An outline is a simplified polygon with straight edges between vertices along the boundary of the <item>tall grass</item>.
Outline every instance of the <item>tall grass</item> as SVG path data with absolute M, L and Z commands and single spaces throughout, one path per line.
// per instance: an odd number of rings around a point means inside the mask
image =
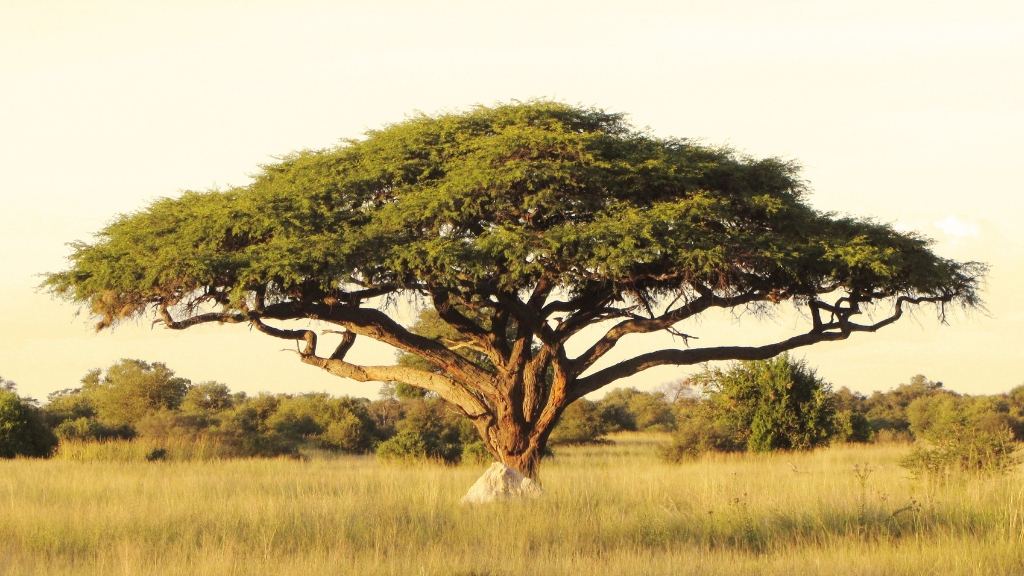
M 0 574 L 465 574 L 1024 574 L 1024 490 L 1021 471 L 996 477 L 964 476 L 935 481 L 913 478 L 896 464 L 906 446 L 839 446 L 810 453 L 715 455 L 681 465 L 664 464 L 656 456 L 662 436 L 618 435 L 613 446 L 562 448 L 543 465 L 541 481 L 548 494 L 539 500 L 470 507 L 457 502 L 486 466 L 384 465 L 371 457 L 147 462 L 126 457 L 106 461 L 65 458 L 0 462 Z
M 204 461 L 232 457 L 234 450 L 217 439 L 200 436 L 195 438 L 140 438 L 127 441 L 123 440 L 115 440 L 102 442 L 66 440 L 60 443 L 55 457 L 62 460 L 104 462 L 148 462 L 154 460 L 185 461 Z

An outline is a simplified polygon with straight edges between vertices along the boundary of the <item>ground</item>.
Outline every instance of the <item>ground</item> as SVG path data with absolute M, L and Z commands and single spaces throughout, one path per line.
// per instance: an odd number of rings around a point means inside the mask
M 678 466 L 660 462 L 656 452 L 666 435 L 623 434 L 611 445 L 556 449 L 555 457 L 543 463 L 540 480 L 548 494 L 539 500 L 479 507 L 460 506 L 457 502 L 487 465 L 442 466 L 381 464 L 372 457 L 316 457 L 306 460 L 145 461 L 139 449 L 119 451 L 122 461 L 92 460 L 98 453 L 68 451 L 53 460 L 0 460 L 0 575 L 11 574 L 302 574 L 502 575 L 625 574 L 907 574 L 1024 574 L 1024 492 L 1020 468 L 1007 476 L 916 479 L 896 464 L 908 445 L 838 446 L 813 452 L 766 455 L 715 455 Z

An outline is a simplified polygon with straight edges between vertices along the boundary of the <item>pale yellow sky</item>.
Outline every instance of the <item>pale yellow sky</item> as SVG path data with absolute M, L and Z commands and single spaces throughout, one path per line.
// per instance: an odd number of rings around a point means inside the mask
M 939 254 L 993 264 L 986 297 L 990 314 L 956 318 L 940 327 L 930 310 L 879 333 L 799 350 L 827 381 L 864 391 L 887 389 L 920 372 L 965 393 L 995 393 L 1024 383 L 1024 311 L 1015 294 L 1024 281 L 1024 244 L 1020 233 L 1024 204 L 1018 172 L 1024 152 L 1024 9 L 1019 2 L 429 2 L 17 2 L 0 0 L 0 347 L 0 375 L 19 383 L 21 392 L 43 398 L 50 391 L 75 386 L 87 369 L 106 366 L 123 357 L 165 362 L 193 381 L 214 379 L 246 392 L 319 390 L 373 396 L 377 386 L 353 384 L 300 364 L 281 342 L 235 327 L 205 327 L 180 334 L 152 328 L 146 323 L 95 335 L 73 307 L 34 293 L 35 274 L 63 268 L 67 241 L 86 240 L 116 213 L 140 209 L 157 197 L 219 184 L 243 184 L 257 165 L 294 149 L 322 147 L 411 113 L 544 96 L 630 113 L 634 123 L 662 135 L 697 137 L 760 155 L 778 155 L 801 160 L 818 208 L 878 218 L 932 236 Z M 704 343 L 765 342 L 801 329 L 803 320 L 788 311 L 773 321 L 720 316 L 683 328 Z M 649 388 L 689 372 L 688 368 L 646 372 L 623 384 Z M 356 352 L 368 361 L 388 361 L 392 351 L 363 343 Z M 629 340 L 632 352 L 672 340 Z

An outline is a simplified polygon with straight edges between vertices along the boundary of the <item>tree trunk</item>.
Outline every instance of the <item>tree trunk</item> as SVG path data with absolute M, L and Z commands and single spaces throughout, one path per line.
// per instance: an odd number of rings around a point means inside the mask
M 532 480 L 538 481 L 540 462 L 550 430 L 540 430 L 529 424 L 524 425 L 510 416 L 502 417 L 495 416 L 486 424 L 478 423 L 477 427 L 489 450 L 496 460 Z

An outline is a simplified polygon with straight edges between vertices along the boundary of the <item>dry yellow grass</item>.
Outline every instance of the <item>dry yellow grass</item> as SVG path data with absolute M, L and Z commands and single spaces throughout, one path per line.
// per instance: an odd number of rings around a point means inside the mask
M 71 459 L 0 461 L 0 574 L 290 574 L 529 575 L 560 574 L 907 574 L 1024 574 L 1024 490 L 1021 471 L 995 478 L 966 477 L 940 482 L 913 479 L 895 463 L 906 446 L 841 446 L 806 454 L 713 456 L 683 465 L 664 464 L 655 457 L 659 436 L 623 435 L 614 446 L 563 448 L 541 470 L 546 496 L 540 500 L 479 507 L 462 507 L 457 501 L 485 467 L 385 466 L 370 457 L 314 458 L 306 462 L 286 459 L 144 462 L 141 449 L 118 461 Z M 854 463 L 873 469 L 862 486 L 854 472 Z

